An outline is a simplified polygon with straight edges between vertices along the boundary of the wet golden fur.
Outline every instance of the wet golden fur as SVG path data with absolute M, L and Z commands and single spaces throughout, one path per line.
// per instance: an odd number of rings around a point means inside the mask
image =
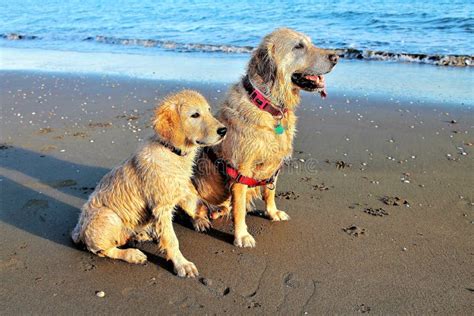
M 143 263 L 147 260 L 145 254 L 134 248 L 118 249 L 132 239 L 140 240 L 159 239 L 159 248 L 166 252 L 167 258 L 173 262 L 176 271 L 179 276 L 196 276 L 198 272 L 194 264 L 185 259 L 179 249 L 179 244 L 172 226 L 173 209 L 178 205 L 194 218 L 197 225 L 207 226 L 206 218 L 195 212 L 200 204 L 191 180 L 196 153 L 201 145 L 214 145 L 222 139 L 217 130 L 225 127 L 211 115 L 209 106 L 205 99 L 197 92 L 186 90 L 177 94 L 167 97 L 156 110 L 153 120 L 154 135 L 130 158 L 104 176 L 82 209 L 79 221 L 72 234 L 73 241 L 84 243 L 88 250 L 100 256 L 123 260 L 132 263 Z M 181 150 L 182 156 L 173 153 L 163 142 Z M 199 117 L 192 117 L 196 113 L 200 113 Z
M 330 71 L 337 60 L 333 52 L 320 49 L 314 46 L 306 35 L 287 29 L 278 29 L 265 37 L 250 59 L 247 70 L 247 74 L 254 85 L 270 99 L 274 105 L 281 104 L 289 110 L 281 122 L 285 129 L 282 135 L 276 134 L 274 129 L 277 122 L 272 115 L 257 108 L 250 100 L 241 82 L 231 87 L 227 97 L 221 106 L 218 118 L 228 129 L 227 138 L 213 149 L 216 153 L 239 170 L 241 174 L 258 179 L 269 179 L 280 167 L 284 159 L 292 156 L 293 146 L 293 139 L 296 132 L 296 117 L 294 111 L 300 100 L 300 88 L 292 82 L 291 75 L 299 71 L 307 71 L 319 76 Z M 201 197 L 208 202 L 232 211 L 235 229 L 234 244 L 241 247 L 255 247 L 255 240 L 248 232 L 245 220 L 246 211 L 254 198 L 263 196 L 266 206 L 266 213 L 273 221 L 288 220 L 289 216 L 285 212 L 278 209 L 275 203 L 275 191 L 265 187 L 249 188 L 245 185 L 237 183 L 231 184 L 226 182 L 206 155 L 202 154 L 193 181 Z M 297 44 L 302 44 L 304 48 L 295 50 Z M 336 59 L 331 62 L 331 56 Z

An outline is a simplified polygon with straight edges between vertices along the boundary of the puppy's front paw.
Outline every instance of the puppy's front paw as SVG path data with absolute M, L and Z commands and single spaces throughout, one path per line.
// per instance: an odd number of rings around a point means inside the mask
M 137 249 L 127 249 L 125 255 L 124 260 L 130 263 L 137 264 L 145 264 L 147 261 L 147 256 L 141 251 Z
M 234 245 L 238 247 L 250 248 L 254 248 L 256 246 L 256 242 L 254 238 L 249 234 L 248 233 L 242 236 L 236 236 L 234 240 Z
M 273 213 L 269 213 L 269 215 L 273 222 L 274 221 L 286 221 L 290 220 L 290 217 L 286 212 L 277 210 L 277 211 Z
M 179 277 L 189 277 L 189 278 L 193 277 L 197 277 L 199 274 L 195 264 L 187 260 L 182 263 L 178 264 L 175 264 L 175 271 Z
M 211 228 L 211 223 L 208 217 L 207 216 L 205 217 L 199 217 L 194 219 L 193 222 L 194 229 L 198 232 L 203 232 Z

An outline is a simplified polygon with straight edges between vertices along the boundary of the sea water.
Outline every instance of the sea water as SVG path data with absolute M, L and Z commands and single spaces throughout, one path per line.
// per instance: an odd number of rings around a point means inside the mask
M 0 0 L 0 69 L 22 69 L 122 74 L 147 78 L 222 81 L 233 81 L 244 72 L 249 55 L 264 35 L 276 28 L 286 26 L 308 34 L 319 47 L 337 49 L 343 60 L 327 78 L 329 87 L 348 90 L 371 89 L 375 91 L 428 97 L 439 96 L 460 103 L 472 102 L 474 39 L 473 41 L 474 21 L 471 0 L 379 1 L 372 0 L 358 1 L 156 1 L 149 0 L 133 1 L 94 1 L 90 0 L 74 1 L 42 0 L 18 1 Z

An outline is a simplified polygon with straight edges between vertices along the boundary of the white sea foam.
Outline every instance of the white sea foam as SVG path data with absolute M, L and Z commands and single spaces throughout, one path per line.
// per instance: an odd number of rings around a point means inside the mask
M 345 59 L 368 60 L 430 64 L 438 66 L 470 67 L 474 67 L 474 56 L 466 55 L 452 55 L 403 53 L 368 50 L 361 50 L 353 48 L 335 48 L 335 50 L 340 57 Z M 159 48 L 163 50 L 178 52 L 193 52 L 214 53 L 237 54 L 250 54 L 255 48 L 251 46 L 246 46 L 193 43 L 180 43 L 172 41 L 166 41 L 150 39 L 120 38 L 106 36 L 85 37 L 82 41 L 102 44 L 124 46 L 130 46 L 146 48 Z M 1 34 L 0 37 L 6 40 L 41 40 L 41 38 L 33 35 L 9 33 L 7 34 Z
M 213 82 L 230 83 L 235 82 L 244 74 L 249 55 L 182 54 L 174 52 L 161 52 L 147 55 L 135 54 L 96 52 L 75 52 L 48 50 L 30 49 L 3 48 L 1 52 L 0 70 L 26 70 L 109 75 L 117 75 L 148 79 L 169 80 L 181 80 L 193 82 Z M 454 104 L 460 106 L 473 106 L 472 84 L 473 68 L 437 67 L 418 64 L 386 63 L 366 61 L 362 62 L 341 60 L 331 73 L 325 75 L 329 97 L 335 93 L 363 94 L 367 96 L 381 95 L 399 99 L 407 99 L 411 101 L 424 100 L 441 104 Z

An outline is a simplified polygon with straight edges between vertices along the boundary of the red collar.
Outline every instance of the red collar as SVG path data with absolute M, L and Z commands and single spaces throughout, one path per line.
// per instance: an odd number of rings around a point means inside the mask
M 243 86 L 247 92 L 251 101 L 255 105 L 260 109 L 269 113 L 273 116 L 277 117 L 281 119 L 289 110 L 285 108 L 281 109 L 278 107 L 273 105 L 270 100 L 269 100 L 257 89 L 251 83 L 248 75 L 246 75 L 242 81 Z

